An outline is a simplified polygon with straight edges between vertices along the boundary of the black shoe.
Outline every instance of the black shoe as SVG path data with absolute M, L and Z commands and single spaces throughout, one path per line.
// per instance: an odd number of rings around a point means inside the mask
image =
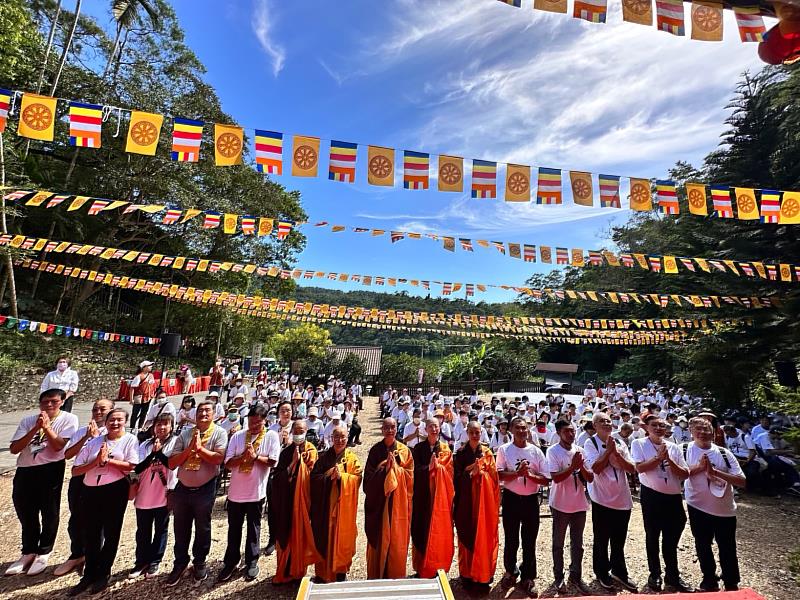
M 265 556 L 269 556 L 273 554 L 275 551 L 275 544 L 273 540 L 269 540 L 267 545 L 263 552 Z
M 80 595 L 91 587 L 92 582 L 84 577 L 85 578 L 80 579 L 78 583 L 70 589 L 68 593 L 68 597 L 74 597 Z
M 666 585 L 672 589 L 682 593 L 693 593 L 695 590 L 695 588 L 680 578 L 680 577 L 676 580 L 665 581 Z
M 738 584 L 726 584 L 725 583 L 724 588 L 726 592 L 739 591 L 739 589 Z
M 660 576 L 656 576 L 650 575 L 647 582 L 647 586 L 651 591 L 658 592 L 662 592 L 662 580 Z
M 193 565 L 193 570 L 194 578 L 195 582 L 200 582 L 205 580 L 208 576 L 208 570 L 205 564 L 197 564 Z
M 515 585 L 517 580 L 517 576 L 511 573 L 506 572 L 501 580 L 500 586 L 505 590 L 509 589 Z
M 166 587 L 172 587 L 177 585 L 187 568 L 187 566 L 175 566 L 171 572 L 167 577 L 165 583 Z
M 579 591 L 581 595 L 592 595 L 593 593 L 591 589 L 581 578 L 569 576 L 569 583 L 575 587 Z
M 638 592 L 638 587 L 636 583 L 630 579 L 627 575 L 623 577 L 612 573 L 611 578 L 620 584 L 624 588 L 634 593 Z
M 217 579 L 217 583 L 221 583 L 230 580 L 237 568 L 237 565 L 224 565 L 222 569 L 219 573 Z
M 719 585 L 718 580 L 714 579 L 715 580 L 706 580 L 704 579 L 698 587 L 698 589 L 704 592 L 718 592 L 720 589 Z
M 597 579 L 601 586 L 606 590 L 611 591 L 615 589 L 612 578 L 606 574 L 602 576 L 598 576 Z
M 253 581 L 258 577 L 259 573 L 259 568 L 257 564 L 253 564 L 246 568 L 245 577 L 245 581 Z
M 557 579 L 554 583 L 554 587 L 559 594 L 566 594 L 567 590 L 567 588 L 565 582 L 563 578 L 559 578 L 561 579 Z
M 95 581 L 91 587 L 90 592 L 91 595 L 95 595 L 100 593 L 104 591 L 108 588 L 109 584 L 109 577 L 104 577 L 99 580 Z

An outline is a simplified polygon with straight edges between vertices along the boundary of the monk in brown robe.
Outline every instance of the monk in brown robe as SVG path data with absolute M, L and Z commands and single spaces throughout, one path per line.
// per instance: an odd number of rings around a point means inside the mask
M 461 447 L 455 455 L 454 464 L 454 482 L 455 486 L 454 517 L 458 537 L 459 551 L 459 570 L 462 581 L 468 585 L 474 584 L 487 585 L 491 583 L 494 575 L 498 556 L 499 540 L 498 532 L 500 495 L 499 481 L 493 456 L 489 447 L 481 442 L 481 427 L 477 421 L 471 421 L 467 426 L 468 443 Z
M 347 447 L 348 432 L 345 426 L 337 426 L 332 433 L 333 447 L 321 454 L 311 473 L 311 524 L 314 535 L 315 545 L 323 559 L 315 563 L 315 574 L 317 579 L 322 582 L 344 581 L 355 553 L 357 532 L 356 527 L 356 518 L 358 503 L 358 494 L 362 476 L 362 467 L 355 453 Z
M 310 522 L 310 474 L 317 460 L 317 450 L 311 443 L 306 441 L 307 423 L 302 419 L 294 422 L 292 426 L 292 443 L 281 451 L 277 465 L 274 469 L 273 490 L 272 500 L 274 509 L 279 517 L 275 521 L 276 528 L 277 572 L 271 581 L 275 584 L 286 583 L 302 579 L 306 574 L 308 566 L 320 560 L 320 556 L 316 549 Z
M 427 438 L 416 445 L 412 452 L 414 463 L 414 480 L 413 507 L 411 523 L 412 551 L 412 565 L 419 578 L 433 578 L 438 570 L 449 571 L 454 553 L 454 541 L 452 517 L 452 510 L 454 494 L 453 479 L 453 455 L 448 445 L 439 439 L 440 427 L 438 419 L 434 417 L 426 423 Z
M 367 538 L 367 579 L 406 578 L 406 564 L 410 534 L 410 524 L 413 490 L 413 460 L 410 450 L 403 444 L 396 441 L 397 424 L 394 419 L 388 418 L 383 421 L 381 430 L 385 438 L 370 449 L 364 473 L 365 509 L 365 526 Z

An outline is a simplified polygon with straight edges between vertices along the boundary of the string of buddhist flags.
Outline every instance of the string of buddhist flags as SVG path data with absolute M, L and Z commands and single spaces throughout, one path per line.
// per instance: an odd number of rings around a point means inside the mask
M 692 24 L 691 39 L 702 41 L 723 41 L 723 3 L 705 0 L 694 0 L 691 4 L 690 18 Z M 732 5 L 736 20 L 741 42 L 763 42 L 766 29 L 758 1 L 748 6 Z M 678 36 L 686 36 L 686 28 L 683 0 L 655 0 L 656 29 Z M 621 0 L 623 21 L 648 26 L 653 26 L 653 0 Z M 606 23 L 608 8 L 608 0 L 574 0 L 572 17 L 594 23 Z M 568 10 L 567 0 L 533 0 L 532 5 L 535 10 L 566 14 Z M 503 3 L 521 9 L 522 0 L 498 0 Z
M 536 333 L 535 327 L 568 327 L 603 330 L 702 330 L 752 324 L 751 319 L 668 318 L 660 319 L 642 319 L 628 318 L 622 319 L 486 315 L 455 313 L 436 313 L 389 309 L 320 304 L 192 287 L 134 278 L 31 259 L 19 259 L 14 262 L 20 267 L 93 282 L 104 285 L 144 292 L 160 296 L 220 306 L 249 309 L 369 322 L 416 325 L 427 325 L 473 329 L 486 329 L 511 333 Z
M 474 159 L 438 154 L 437 188 L 441 192 L 465 192 L 465 168 L 471 165 L 471 197 L 477 199 L 500 197 L 498 181 L 505 182 L 503 198 L 508 202 L 535 202 L 542 205 L 560 205 L 564 203 L 564 175 L 568 174 L 573 203 L 578 206 L 595 206 L 595 189 L 599 189 L 599 206 L 620 209 L 622 176 Z M 125 152 L 153 156 L 157 150 L 165 115 L 109 106 L 103 106 L 18 91 L 0 90 L 0 106 L 7 106 L 0 120 L 0 134 L 5 127 L 8 116 L 15 110 L 16 98 L 20 97 L 18 135 L 31 139 L 49 141 L 54 140 L 58 100 L 67 101 L 70 127 L 70 143 L 77 147 L 100 148 L 102 122 L 116 112 L 119 121 L 123 112 L 130 114 Z M 692 182 L 685 185 L 689 214 L 766 223 L 800 224 L 800 191 L 782 191 Z M 353 184 L 356 180 L 358 151 L 364 144 L 293 134 L 290 152 L 291 174 L 296 177 L 317 177 L 326 173 L 330 180 Z M 655 180 L 658 193 L 654 204 L 651 191 L 652 178 L 625 177 L 628 183 L 631 211 L 651 211 L 655 206 L 662 214 L 681 215 L 675 181 Z M 170 116 L 173 124 L 172 160 L 191 163 L 199 160 L 205 122 Z M 284 133 L 255 129 L 254 143 L 255 169 L 265 174 L 284 175 Z M 244 149 L 244 127 L 209 122 L 213 127 L 214 155 L 217 166 L 242 164 Z M 393 186 L 401 180 L 396 175 L 397 149 L 367 144 L 367 183 L 377 186 Z M 409 190 L 424 190 L 430 188 L 431 154 L 407 150 L 403 152 L 402 187 Z M 327 171 L 320 168 L 324 142 L 329 142 Z M 532 168 L 538 172 L 536 187 L 532 180 Z M 712 200 L 712 212 L 708 207 L 709 193 Z M 564 5 L 567 0 L 553 0 Z M 650 0 L 629 0 L 638 3 Z
M 464 290 L 467 297 L 474 296 L 476 291 L 483 292 L 490 288 L 512 291 L 537 299 L 548 298 L 558 301 L 577 300 L 596 302 L 606 301 L 615 304 L 648 304 L 656 307 L 665 308 L 671 305 L 694 308 L 719 308 L 725 305 L 735 305 L 747 308 L 766 308 L 782 305 L 779 296 L 732 296 L 698 295 L 557 289 L 550 288 L 538 289 L 529 287 L 500 284 L 470 283 L 415 279 L 377 275 L 368 275 L 298 269 L 286 269 L 276 266 L 263 266 L 245 262 L 222 261 L 192 257 L 174 256 L 88 244 L 6 234 L 0 236 L 0 246 L 8 245 L 19 249 L 59 254 L 97 257 L 103 260 L 121 260 L 142 265 L 193 272 L 235 272 L 288 279 L 327 279 L 332 281 L 360 283 L 366 286 L 389 286 L 406 285 L 432 291 L 432 285 L 440 286 L 442 296 L 449 296 Z
M 138 345 L 156 345 L 160 344 L 160 338 L 155 337 L 131 335 L 83 328 L 49 323 L 28 319 L 22 319 L 4 315 L 0 315 L 0 330 L 12 330 L 22 333 L 28 332 L 67 337 L 79 338 L 99 342 L 117 342 Z

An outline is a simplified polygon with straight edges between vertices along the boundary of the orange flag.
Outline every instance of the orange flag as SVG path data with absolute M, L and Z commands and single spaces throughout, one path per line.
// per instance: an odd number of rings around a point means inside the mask
M 438 186 L 439 191 L 448 192 L 459 192 L 463 191 L 463 159 L 459 157 L 439 155 Z

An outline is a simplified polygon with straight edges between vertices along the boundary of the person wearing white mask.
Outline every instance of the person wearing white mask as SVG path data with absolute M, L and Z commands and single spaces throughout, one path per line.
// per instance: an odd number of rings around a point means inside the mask
M 427 437 L 426 427 L 421 418 L 421 409 L 414 409 L 411 421 L 406 424 L 403 430 L 403 435 L 402 442 L 410 448 L 414 448 L 418 443 Z
M 331 419 L 324 428 L 322 438 L 324 448 L 329 448 L 333 446 L 332 435 L 334 430 L 338 427 L 342 425 L 342 415 L 337 408 L 331 414 Z
M 714 435 L 710 422 L 702 418 L 696 417 L 690 421 L 690 429 L 694 441 L 688 444 L 685 451 L 690 473 L 685 485 L 685 494 L 691 530 L 694 538 L 696 552 L 703 576 L 699 589 L 705 592 L 719 592 L 719 583 L 712 545 L 715 540 L 718 548 L 722 580 L 726 591 L 737 591 L 740 575 L 736 547 L 736 505 L 732 488 L 745 486 L 746 478 L 735 456 L 726 448 L 720 447 L 713 443 Z
M 52 389 L 60 389 L 65 392 L 65 398 L 64 403 L 61 408 L 62 411 L 71 412 L 73 403 L 73 396 L 77 392 L 79 384 L 79 377 L 77 372 L 70 367 L 70 359 L 66 356 L 62 356 L 57 359 L 56 370 L 47 373 L 40 387 L 40 393 Z
M 140 441 L 146 441 L 152 437 L 152 431 L 150 431 L 157 418 L 162 414 L 172 414 L 174 424 L 177 420 L 177 412 L 176 408 L 168 399 L 167 393 L 163 389 L 159 389 L 156 393 L 155 399 L 151 404 L 146 415 L 142 430 L 143 437 L 140 438 Z

